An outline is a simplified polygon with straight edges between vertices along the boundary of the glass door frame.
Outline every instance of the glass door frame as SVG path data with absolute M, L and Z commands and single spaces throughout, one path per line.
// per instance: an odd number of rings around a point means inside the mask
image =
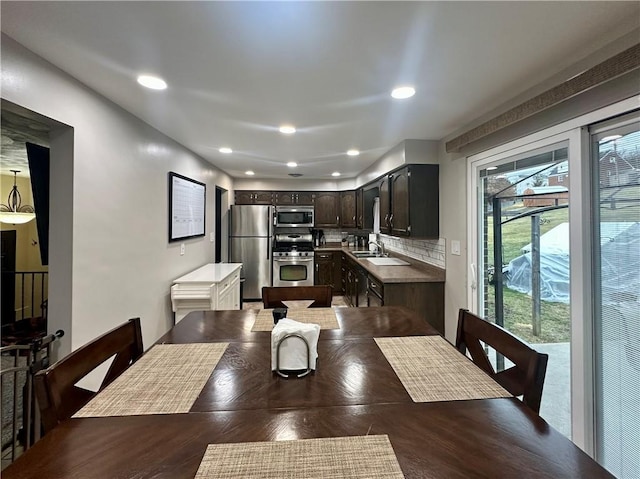
M 594 456 L 594 366 L 593 335 L 592 272 L 592 260 L 591 173 L 589 125 L 633 110 L 638 108 L 638 96 L 623 101 L 471 156 L 467 156 L 467 237 L 468 241 L 467 262 L 469 266 L 467 286 L 467 305 L 470 310 L 477 313 L 482 309 L 478 286 L 481 280 L 478 265 L 482 257 L 482 245 L 478 233 L 482 221 L 479 205 L 479 170 L 511 161 L 516 157 L 557 144 L 566 143 L 569 149 L 568 154 L 570 176 L 569 203 L 570 232 L 571 356 L 571 426 L 573 442 L 590 455 Z
M 603 248 L 599 246 L 601 231 L 599 227 L 601 223 L 601 189 L 600 182 L 602 178 L 594 160 L 599 157 L 597 146 L 593 139 L 598 136 L 608 135 L 614 132 L 622 133 L 626 130 L 636 131 L 640 115 L 640 111 L 636 110 L 626 115 L 619 115 L 614 118 L 597 123 L 589 128 L 590 161 L 592 166 L 591 178 L 593 191 L 594 227 L 591 232 L 594 247 L 592 251 L 592 261 L 595 269 L 599 269 L 601 262 L 600 255 Z M 594 318 L 594 395 L 597 399 L 602 400 L 602 389 L 598 390 L 603 376 L 599 366 L 596 349 L 600 347 L 599 343 L 602 339 L 602 290 L 598 291 L 594 290 L 594 294 L 592 295 Z M 599 460 L 604 460 L 605 445 L 602 441 L 598 429 L 603 427 L 602 419 L 603 407 L 601 403 L 595 412 L 594 423 L 594 457 Z M 595 289 L 599 286 L 596 273 L 593 278 Z

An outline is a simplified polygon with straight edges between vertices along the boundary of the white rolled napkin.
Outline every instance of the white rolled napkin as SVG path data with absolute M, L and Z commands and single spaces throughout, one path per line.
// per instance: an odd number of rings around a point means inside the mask
M 317 351 L 317 346 L 320 330 L 320 325 L 312 323 L 304 323 L 283 317 L 273 328 L 271 334 L 272 358 L 272 370 L 276 370 L 277 358 L 277 346 L 279 341 L 289 334 L 298 334 L 306 339 L 309 345 L 310 367 L 314 370 L 316 369 Z M 295 337 L 284 340 L 280 348 L 280 360 L 279 365 L 281 370 L 299 370 L 307 368 L 307 349 L 303 341 Z

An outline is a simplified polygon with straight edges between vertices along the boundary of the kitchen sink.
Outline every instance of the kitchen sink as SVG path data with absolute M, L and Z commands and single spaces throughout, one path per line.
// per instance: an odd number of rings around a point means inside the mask
M 378 257 L 382 256 L 378 253 L 369 251 L 352 251 L 351 254 L 352 254 L 358 258 L 367 258 Z
M 366 259 L 377 266 L 391 266 L 410 265 L 410 263 L 403 260 L 397 258 L 381 257 L 371 257 Z

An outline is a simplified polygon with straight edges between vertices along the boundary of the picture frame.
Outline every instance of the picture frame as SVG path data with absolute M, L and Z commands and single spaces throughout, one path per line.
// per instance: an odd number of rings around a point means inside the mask
M 206 185 L 203 183 L 174 172 L 169 172 L 168 176 L 169 190 L 169 233 L 168 237 L 169 243 L 186 239 L 205 236 L 206 200 Z

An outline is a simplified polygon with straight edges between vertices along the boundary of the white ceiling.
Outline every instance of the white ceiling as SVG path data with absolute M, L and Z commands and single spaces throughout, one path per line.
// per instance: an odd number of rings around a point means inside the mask
M 285 162 L 296 161 L 304 178 L 328 179 L 334 170 L 346 177 L 353 177 L 403 139 L 441 139 L 476 118 L 562 70 L 611 41 L 640 26 L 640 2 L 94 2 L 13 2 L 1 1 L 1 31 L 235 177 L 244 177 L 244 170 L 253 169 L 257 178 L 283 178 L 292 171 Z M 166 79 L 168 89 L 160 92 L 142 89 L 135 80 L 139 73 L 153 73 Z M 418 91 L 412 99 L 398 101 L 389 96 L 392 87 L 410 83 Z M 282 123 L 293 123 L 299 131 L 294 136 L 284 136 L 276 130 Z M 345 152 L 354 147 L 362 152 L 358 158 L 346 157 Z M 217 152 L 221 146 L 234 148 L 231 156 Z

